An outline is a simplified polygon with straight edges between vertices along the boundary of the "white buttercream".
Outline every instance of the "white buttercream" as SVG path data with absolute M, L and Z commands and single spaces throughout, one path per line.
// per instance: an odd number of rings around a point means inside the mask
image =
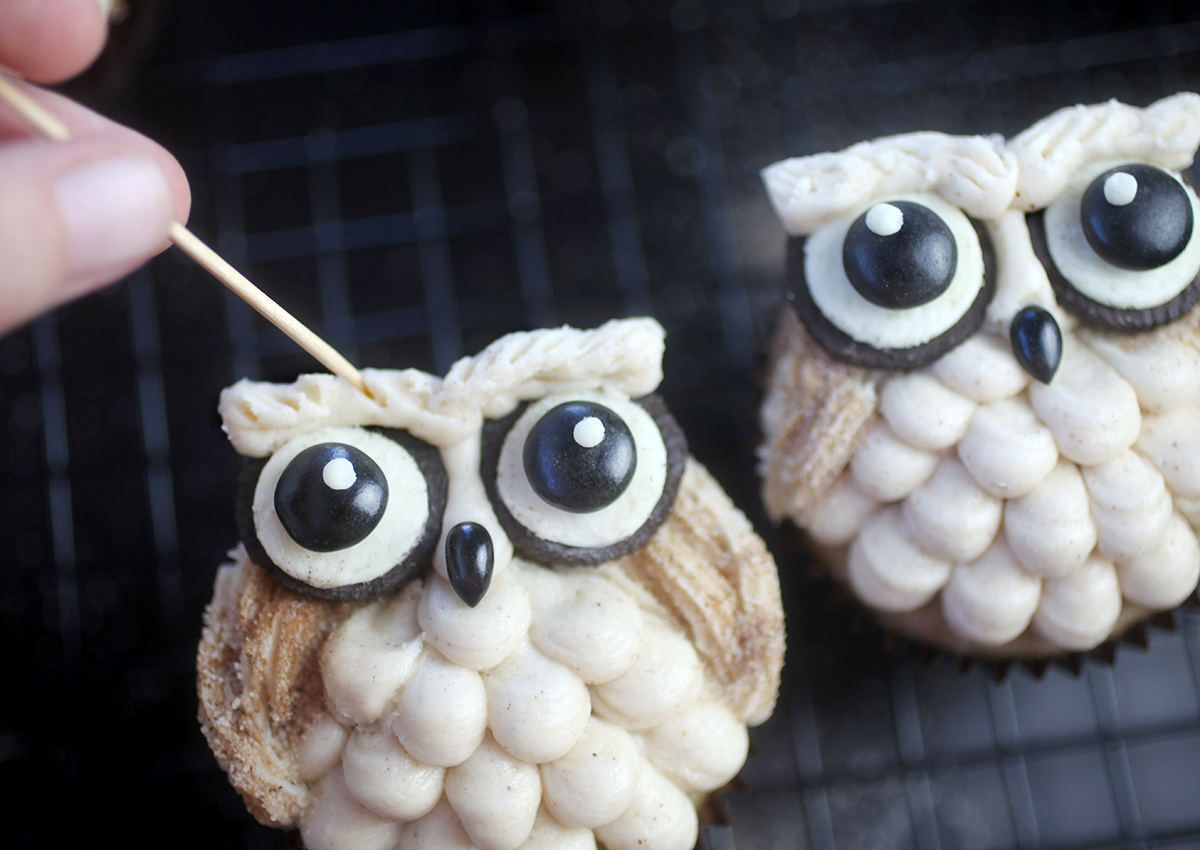
M 847 560 L 847 579 L 859 598 L 874 608 L 885 611 L 911 611 L 923 605 L 935 596 L 949 579 L 955 568 L 950 560 L 929 555 L 917 544 L 910 529 L 906 526 L 901 508 L 893 506 L 876 514 L 865 524 L 849 549 Z
M 1014 196 L 1017 180 L 1016 159 L 1005 149 L 1000 137 L 956 137 L 934 132 L 922 132 L 892 136 L 857 144 L 843 151 L 783 160 L 761 171 L 770 200 L 788 233 L 804 236 L 856 209 L 860 211 L 872 202 L 911 193 L 933 193 L 972 216 L 981 220 L 993 217 L 1008 207 Z
M 502 748 L 489 735 L 467 761 L 446 771 L 445 782 L 446 797 L 473 843 L 482 850 L 515 850 L 522 845 L 531 833 L 542 797 L 541 779 L 537 766 L 513 757 Z
M 1005 534 L 1009 545 L 1027 572 L 1043 578 L 1061 578 L 1081 567 L 1096 545 L 1098 534 L 1091 512 L 1087 491 L 1078 467 L 1061 459 L 1054 469 L 1027 494 L 1006 502 L 1004 518 Z
M 1045 581 L 1040 603 L 1033 620 L 1033 629 L 1056 646 L 1068 650 L 1088 650 L 1100 644 L 1110 635 L 1122 609 L 1120 586 L 1116 571 L 1112 563 L 1097 555 L 1088 559 L 1082 567 L 1064 578 Z
M 937 451 L 955 445 L 967 431 L 976 405 L 968 399 L 957 394 L 924 370 L 896 376 L 883 385 L 880 395 L 880 411 L 896 435 L 911 446 L 929 451 Z
M 1180 93 L 1161 100 L 1144 109 L 1122 104 L 1114 100 L 1095 105 L 1080 105 L 1064 108 L 1043 119 L 1008 142 L 1007 149 L 1015 158 L 1019 172 L 1015 207 L 1029 211 L 1043 207 L 1057 199 L 1072 176 L 1089 163 L 1104 160 L 1143 161 L 1179 172 L 1190 165 L 1200 143 L 1200 96 L 1192 93 Z
M 565 826 L 591 829 L 613 821 L 625 811 L 632 801 L 642 760 L 634 738 L 620 727 L 593 717 L 588 721 L 583 734 L 572 748 L 560 758 L 541 766 L 546 805 L 550 813 Z
M 674 784 L 647 763 L 639 773 L 637 785 L 630 805 L 620 817 L 596 830 L 597 836 L 607 850 L 691 850 L 696 844 L 699 827 L 696 809 L 690 798 Z
M 1041 592 L 1041 581 L 1024 570 L 1001 536 L 978 560 L 955 569 L 941 596 L 942 611 L 948 625 L 960 637 L 987 646 L 999 646 L 1016 638 L 1027 628 L 1038 606 Z
M 220 411 L 224 427 L 235 449 L 244 456 L 261 457 L 270 454 L 292 438 L 327 426 L 378 426 L 404 429 L 434 446 L 451 446 L 478 430 L 484 418 L 501 418 L 523 401 L 553 393 L 605 387 L 636 399 L 654 391 L 661 381 L 664 331 L 656 321 L 646 318 L 612 320 L 593 330 L 579 330 L 567 327 L 509 334 L 472 357 L 466 357 L 453 365 L 444 380 L 416 370 L 361 370 L 370 397 L 333 375 L 304 375 L 288 386 L 241 380 L 221 393 Z
M 1061 454 L 1080 464 L 1097 464 L 1106 462 L 1133 444 L 1140 430 L 1141 416 L 1136 394 L 1126 381 L 1101 358 L 1072 336 L 1063 338 L 1063 354 L 1059 368 L 1049 385 L 1034 381 L 1029 387 L 1029 398 L 1040 419 L 1052 431 Z

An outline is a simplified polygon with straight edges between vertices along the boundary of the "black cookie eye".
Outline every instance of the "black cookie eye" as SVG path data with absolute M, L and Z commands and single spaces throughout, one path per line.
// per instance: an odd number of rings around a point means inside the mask
M 612 504 L 623 494 L 633 478 L 637 463 L 637 455 L 633 437 L 624 421 L 611 410 L 595 402 L 573 401 L 560 404 L 549 411 L 534 425 L 525 441 L 523 455 L 525 471 L 535 492 L 549 504 L 572 513 L 594 512 Z
M 558 564 L 595 564 L 625 555 L 641 547 L 668 516 L 687 460 L 687 446 L 681 431 L 659 398 L 652 396 L 635 401 L 611 392 L 591 392 L 568 396 L 551 396 L 524 406 L 504 419 L 484 424 L 481 473 L 496 515 L 518 554 L 533 561 Z
M 1178 176 L 1149 164 L 1131 163 L 1117 166 L 1095 165 L 1078 172 L 1049 206 L 1027 216 L 1032 247 L 1044 267 L 1059 303 L 1090 325 L 1121 331 L 1146 330 L 1180 318 L 1200 300 L 1200 240 L 1194 235 L 1198 204 L 1194 190 Z
M 787 268 L 790 298 L 811 337 L 834 357 L 848 363 L 869 368 L 908 370 L 925 366 L 972 335 L 983 322 L 994 288 L 988 237 L 960 210 L 937 195 L 917 194 L 876 203 L 823 226 L 806 237 L 791 240 Z
M 843 245 L 843 263 L 848 279 L 856 291 L 872 304 L 889 309 L 907 309 L 928 303 L 944 293 L 952 282 L 957 264 L 957 250 L 953 236 L 946 224 L 926 206 L 908 201 L 894 201 L 876 204 L 860 216 L 850 227 Z
M 304 450 L 291 461 L 281 475 L 275 489 L 274 504 L 281 523 L 296 543 L 311 551 L 330 552 L 347 548 L 360 542 L 375 529 L 384 514 L 388 499 L 387 481 L 381 469 L 369 456 L 355 447 L 337 443 L 322 443 Z
M 1193 215 L 1191 203 L 1182 185 L 1161 170 L 1145 164 L 1134 163 L 1110 169 L 1092 181 L 1081 200 L 1081 222 L 1087 242 L 1097 254 L 1111 264 L 1123 269 L 1142 271 L 1162 267 L 1178 256 L 1183 251 L 1192 235 Z
M 388 429 L 330 428 L 288 442 L 267 459 L 248 462 L 240 480 L 237 507 L 238 528 L 249 557 L 294 590 L 326 600 L 360 599 L 390 592 L 423 571 L 438 540 L 447 491 L 447 477 L 437 450 L 402 431 Z

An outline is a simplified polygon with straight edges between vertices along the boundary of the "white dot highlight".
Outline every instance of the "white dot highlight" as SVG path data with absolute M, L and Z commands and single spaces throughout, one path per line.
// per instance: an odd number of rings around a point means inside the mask
M 331 489 L 340 491 L 348 489 L 355 484 L 357 477 L 353 464 L 346 458 L 336 458 L 331 460 L 324 466 L 322 474 L 324 483 Z
M 881 203 L 874 206 L 866 213 L 866 225 L 871 232 L 879 236 L 889 236 L 898 232 L 903 224 L 903 212 L 896 206 L 886 203 Z
M 1123 172 L 1117 172 L 1106 179 L 1103 187 L 1105 199 L 1113 206 L 1124 206 L 1132 202 L 1136 196 L 1138 185 L 1136 179 L 1133 175 Z
M 603 423 L 597 417 L 589 416 L 578 421 L 573 430 L 573 437 L 577 444 L 584 448 L 591 448 L 597 446 L 604 440 L 605 430 Z

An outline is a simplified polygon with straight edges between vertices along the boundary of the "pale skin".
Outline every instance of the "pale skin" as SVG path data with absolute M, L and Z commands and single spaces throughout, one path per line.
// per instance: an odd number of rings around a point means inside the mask
M 41 136 L 9 105 L 0 101 L 0 267 L 0 334 L 8 333 L 46 311 L 124 277 L 170 245 L 167 231 L 172 221 L 187 222 L 191 194 L 183 171 L 174 158 L 158 144 L 68 99 L 29 84 L 53 85 L 82 73 L 101 53 L 109 30 L 103 7 L 98 0 L 0 0 L 0 63 L 28 80 L 17 85 L 70 131 L 70 141 L 51 141 Z

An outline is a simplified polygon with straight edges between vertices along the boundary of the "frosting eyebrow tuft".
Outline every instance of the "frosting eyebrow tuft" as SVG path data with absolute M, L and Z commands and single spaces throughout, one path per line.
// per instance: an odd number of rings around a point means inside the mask
M 1181 171 L 1190 165 L 1200 144 L 1200 95 L 1184 92 L 1160 100 L 1146 108 L 1134 107 L 1112 100 L 1102 104 L 1072 106 L 1056 111 L 1009 141 L 1008 148 L 1016 158 L 1020 177 L 1017 189 L 1017 206 L 1027 212 L 1042 208 L 1054 200 L 1080 168 L 1095 162 L 1129 160 L 1144 162 L 1174 171 Z
M 364 379 L 373 396 L 368 397 L 343 380 L 327 374 L 302 375 L 289 385 L 242 380 L 222 392 L 219 408 L 225 430 L 236 450 L 246 457 L 263 457 L 272 453 L 291 438 L 326 427 L 357 425 L 402 428 L 434 446 L 450 446 L 480 429 L 484 418 L 501 418 L 523 401 L 550 393 L 605 386 L 637 399 L 654 391 L 661 382 L 665 331 L 653 318 L 615 319 L 589 331 L 566 327 L 508 334 L 472 357 L 464 357 L 453 365 L 444 380 L 417 370 L 363 369 Z
M 809 234 L 821 226 L 856 211 L 874 200 L 886 200 L 889 195 L 920 192 L 935 193 L 976 219 L 993 219 L 1011 204 L 1017 185 L 1016 162 L 998 136 L 953 136 L 936 132 L 917 132 L 859 143 L 839 152 L 783 160 L 762 170 L 762 177 L 772 203 L 787 232 L 792 236 Z

